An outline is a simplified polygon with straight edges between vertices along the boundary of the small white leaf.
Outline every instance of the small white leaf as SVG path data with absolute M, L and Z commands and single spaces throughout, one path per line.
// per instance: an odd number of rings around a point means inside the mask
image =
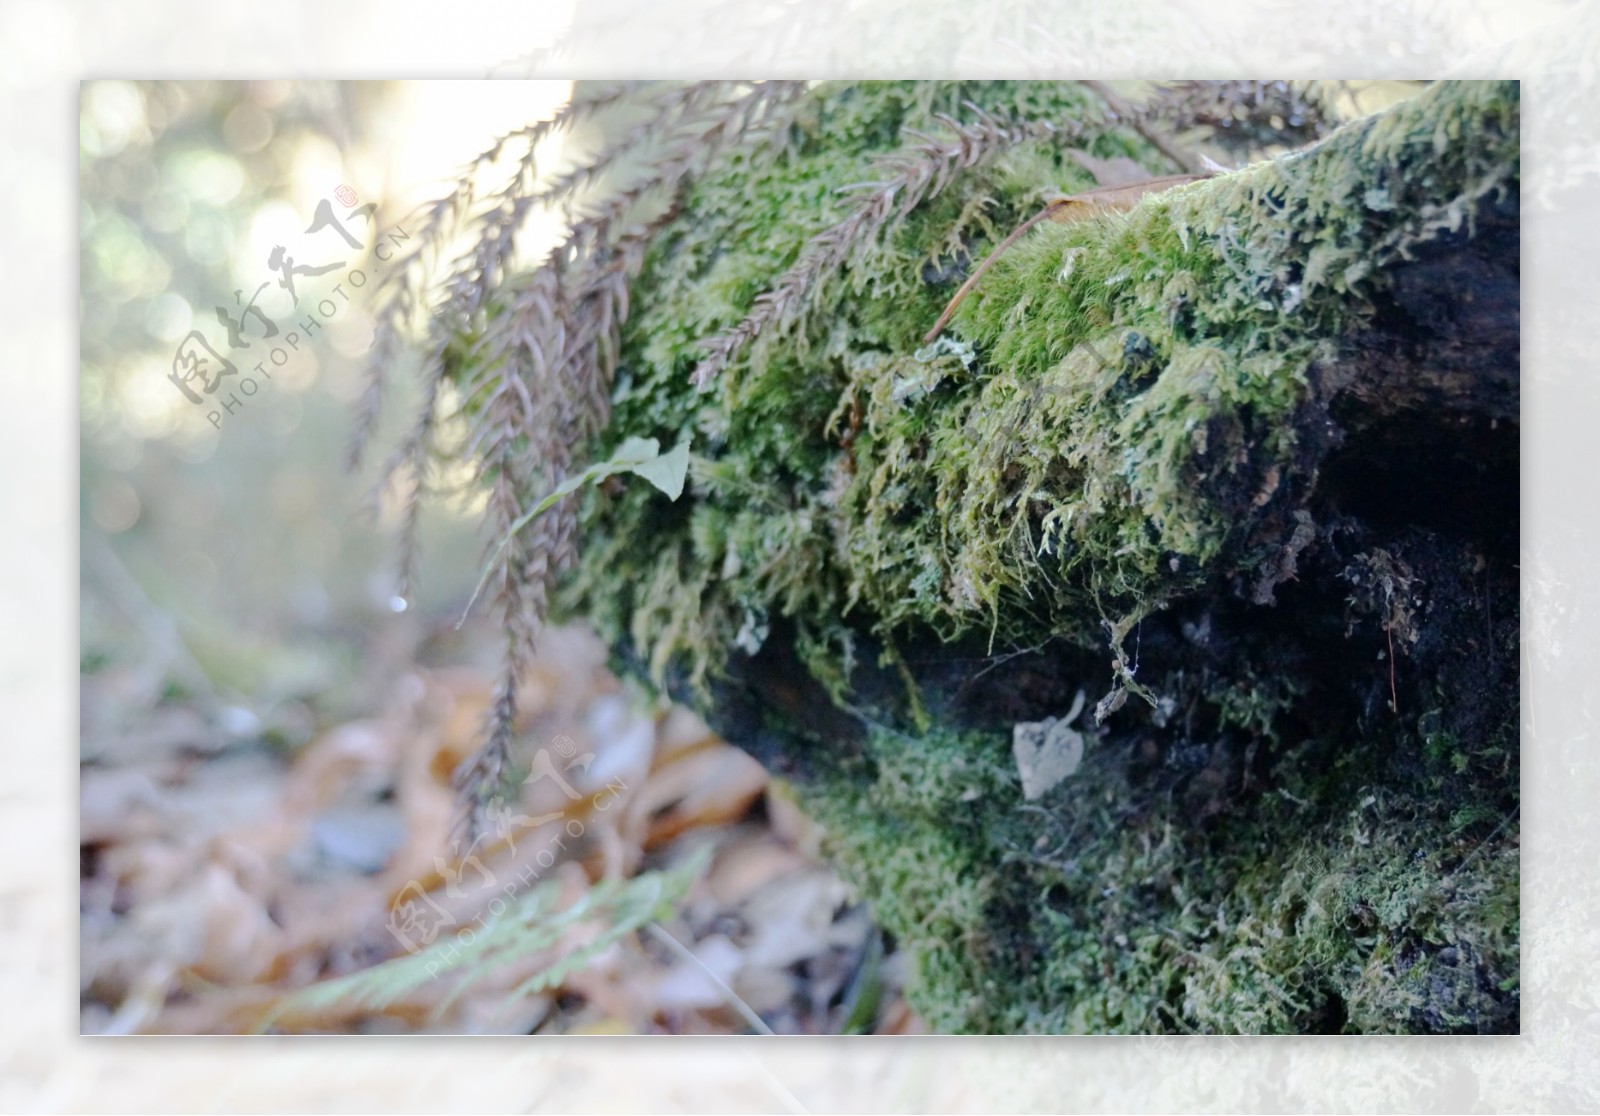
M 610 466 L 618 470 L 630 465 L 646 462 L 660 455 L 659 443 L 655 438 L 635 437 L 626 438 L 618 447 L 608 462 L 599 467 Z
M 648 481 L 670 499 L 675 500 L 682 494 L 686 478 L 689 455 L 689 445 L 687 439 L 665 454 L 654 454 L 655 441 L 651 438 L 652 454 L 650 459 L 642 460 L 631 467 L 630 471 Z
M 1063 780 L 1075 773 L 1083 760 L 1084 744 L 1082 733 L 1070 727 L 1062 718 L 1048 718 L 1043 721 L 1015 724 L 1013 730 L 1013 752 L 1022 781 L 1025 798 L 1029 801 L 1037 800 Z
M 1084 755 L 1084 738 L 1081 732 L 1070 727 L 1086 703 L 1084 694 L 1080 689 L 1069 712 L 1063 717 L 1051 717 L 1038 722 L 1016 723 L 1013 728 L 1013 753 L 1022 781 L 1025 799 L 1035 801 L 1079 769 Z
M 687 439 L 665 455 L 660 453 L 659 443 L 655 438 L 629 437 L 622 442 L 610 459 L 595 464 L 557 486 L 530 510 L 514 522 L 491 554 L 457 625 L 460 629 L 491 576 L 499 556 L 514 537 L 533 520 L 585 484 L 598 482 L 618 473 L 632 473 L 642 477 L 674 501 L 682 494 L 687 471 L 689 443 Z

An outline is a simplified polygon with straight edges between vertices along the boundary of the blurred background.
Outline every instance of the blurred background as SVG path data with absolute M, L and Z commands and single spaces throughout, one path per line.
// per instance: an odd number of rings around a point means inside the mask
M 596 639 L 580 629 L 551 630 L 522 700 L 523 761 L 568 756 L 563 784 L 532 779 L 499 832 L 463 848 L 450 781 L 454 767 L 478 745 L 498 648 L 492 617 L 456 624 L 482 564 L 477 509 L 470 495 L 432 506 L 422 522 L 422 580 L 408 603 L 397 600 L 393 520 L 370 490 L 376 469 L 343 469 L 373 323 L 354 274 L 377 275 L 415 208 L 436 198 L 499 135 L 552 114 L 571 94 L 570 82 L 90 82 L 81 91 L 81 956 L 81 1026 L 84 1033 L 389 1032 L 825 1032 L 916 1029 L 898 994 L 897 960 L 817 852 L 820 837 L 752 760 L 711 735 L 697 718 L 616 680 Z M 419 976 L 421 963 L 467 943 L 510 903 L 521 936 Z M 517 246 L 536 259 L 560 232 L 556 216 L 537 215 Z M 562 142 L 582 146 L 583 135 L 553 138 L 542 165 L 559 168 Z M 654 906 L 628 907 L 643 885 L 664 882 Z M 411 409 L 401 390 L 384 410 L 399 425 Z M 400 433 L 380 426 L 376 464 Z

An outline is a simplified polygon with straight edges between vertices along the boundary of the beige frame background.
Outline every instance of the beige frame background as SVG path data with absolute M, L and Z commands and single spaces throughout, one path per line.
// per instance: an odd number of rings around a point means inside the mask
M 1590 493 L 1600 442 L 1588 429 L 1600 391 L 1586 369 L 1600 255 L 1600 5 L 1562 0 L 1360 0 L 1304 5 L 1265 0 L 529 0 L 433 5 L 411 0 L 282 0 L 269 8 L 186 0 L 140 4 L 11 0 L 0 7 L 0 177 L 6 197 L 0 246 L 0 725 L 6 744 L 0 787 L 0 1109 L 36 1111 L 1343 1111 L 1574 1111 L 1600 1108 L 1600 802 L 1591 678 L 1597 678 L 1597 502 Z M 85 1039 L 77 1037 L 75 876 L 77 693 L 76 125 L 79 80 L 98 77 L 723 77 L 927 76 L 937 75 L 1086 77 L 1521 77 L 1524 81 L 1525 412 L 1523 498 L 1525 836 L 1522 1037 L 1460 1040 L 805 1039 Z

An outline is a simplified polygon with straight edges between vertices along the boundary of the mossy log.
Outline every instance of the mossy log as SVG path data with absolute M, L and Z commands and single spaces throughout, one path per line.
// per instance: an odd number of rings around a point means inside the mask
M 1515 82 L 1440 82 L 1380 115 L 1347 124 L 1313 147 L 1145 198 L 1129 212 L 1033 230 L 996 261 L 933 346 L 920 340 L 973 265 L 1048 198 L 1094 185 L 1059 140 L 1028 140 L 968 171 L 824 285 L 804 319 L 761 338 L 703 394 L 690 385 L 702 337 L 733 324 L 847 204 L 837 188 L 871 179 L 875 160 L 946 109 L 1087 117 L 1093 95 L 1073 83 L 857 84 L 815 90 L 782 156 L 729 155 L 699 182 L 646 261 L 623 340 L 612 430 L 694 443 L 690 492 L 672 504 L 639 487 L 590 494 L 583 515 L 584 556 L 564 603 L 596 620 L 624 659 L 703 710 L 714 726 L 792 782 L 829 833 L 830 849 L 912 963 L 912 1000 L 935 1030 L 973 1032 L 1504 1032 L 1518 1028 L 1518 807 L 1519 101 Z M 1131 127 L 1105 126 L 1074 141 L 1093 157 L 1138 159 L 1153 176 L 1179 171 Z M 1024 786 L 1017 756 L 1056 765 L 1047 787 Z

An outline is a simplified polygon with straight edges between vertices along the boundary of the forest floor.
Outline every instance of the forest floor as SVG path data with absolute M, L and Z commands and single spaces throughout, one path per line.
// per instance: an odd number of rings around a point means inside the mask
M 463 850 L 451 773 L 478 743 L 492 677 L 472 667 L 387 663 L 389 683 L 371 713 L 312 733 L 300 748 L 264 741 L 240 709 L 232 732 L 180 693 L 151 702 L 136 665 L 104 665 L 82 679 L 81 866 L 81 1029 L 83 1033 L 242 1033 L 262 1029 L 306 1033 L 744 1033 L 752 1010 L 776 1033 L 915 1032 L 922 1029 L 900 995 L 900 964 L 849 889 L 819 857 L 820 834 L 761 767 L 680 706 L 652 706 L 606 670 L 604 650 L 592 634 L 572 628 L 549 631 L 525 688 L 519 725 L 530 765 L 543 747 L 571 760 L 561 780 L 527 779 L 503 816 L 513 822 Z M 709 856 L 675 917 L 650 934 L 630 933 L 552 987 L 527 995 L 515 990 L 548 956 L 518 957 L 428 981 L 384 1005 L 336 995 L 283 1011 L 290 995 L 404 955 L 453 932 L 462 942 L 518 881 L 557 880 L 557 909 L 570 909 L 600 883 L 696 858 Z M 562 944 L 605 929 L 579 920 Z M 435 918 L 422 926 L 401 917 L 408 903 Z M 567 793 L 583 795 L 581 819 L 563 810 Z

